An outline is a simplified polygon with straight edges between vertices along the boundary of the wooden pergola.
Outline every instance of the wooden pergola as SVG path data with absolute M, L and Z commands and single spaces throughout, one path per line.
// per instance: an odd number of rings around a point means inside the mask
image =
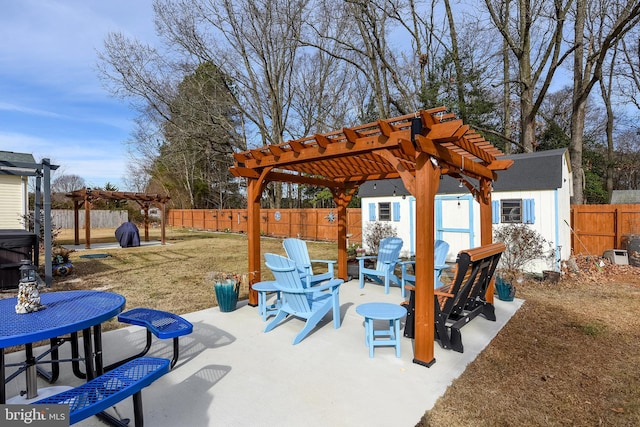
M 122 192 L 99 190 L 88 188 L 68 192 L 65 196 L 72 199 L 74 203 L 74 244 L 79 246 L 79 209 L 84 206 L 85 212 L 85 248 L 90 250 L 91 240 L 91 217 L 90 213 L 93 200 L 101 199 L 106 200 L 129 200 L 137 202 L 144 212 L 144 241 L 149 242 L 149 208 L 153 205 L 158 205 L 161 210 L 161 244 L 165 245 L 165 239 L 166 217 L 165 212 L 166 204 L 170 198 L 168 195 L 152 194 L 129 192 Z
M 497 179 L 496 171 L 507 169 L 513 164 L 513 160 L 499 159 L 504 154 L 444 107 L 440 107 L 362 125 L 236 153 L 234 166 L 229 169 L 235 176 L 247 178 L 249 269 L 252 284 L 261 278 L 260 223 L 260 199 L 266 184 L 272 181 L 287 182 L 326 187 L 331 190 L 337 209 L 338 237 L 338 276 L 345 279 L 347 275 L 347 206 L 358 187 L 368 180 L 401 178 L 405 187 L 416 199 L 416 236 L 415 249 L 416 269 L 414 362 L 428 366 L 434 364 L 434 202 L 441 176 L 446 174 L 458 179 L 468 188 L 480 205 L 482 246 L 492 242 L 491 200 L 492 182 Z M 251 291 L 249 298 L 252 305 L 257 305 L 257 292 Z M 492 288 L 488 299 L 493 300 Z

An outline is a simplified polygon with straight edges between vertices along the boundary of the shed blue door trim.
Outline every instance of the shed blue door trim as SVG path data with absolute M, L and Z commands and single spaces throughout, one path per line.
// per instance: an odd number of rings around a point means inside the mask
M 376 204 L 374 203 L 370 203 L 368 204 L 369 214 L 369 221 L 375 221 L 376 219 Z
M 474 203 L 473 196 L 469 194 L 465 195 L 459 196 L 436 196 L 435 201 L 435 219 L 436 225 L 435 235 L 436 239 L 442 239 L 447 240 L 444 237 L 444 233 L 460 233 L 468 235 L 469 243 L 469 247 L 474 247 L 474 226 L 475 220 L 473 211 Z M 443 216 L 444 215 L 442 203 L 444 200 L 467 201 L 469 224 L 468 228 L 460 227 L 443 227 Z

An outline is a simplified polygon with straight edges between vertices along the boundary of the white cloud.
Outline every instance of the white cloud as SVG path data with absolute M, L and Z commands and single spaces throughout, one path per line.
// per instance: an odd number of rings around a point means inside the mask
M 59 118 L 64 117 L 56 112 L 32 108 L 0 101 L 0 110 L 12 112 L 24 113 L 34 115 L 52 117 Z

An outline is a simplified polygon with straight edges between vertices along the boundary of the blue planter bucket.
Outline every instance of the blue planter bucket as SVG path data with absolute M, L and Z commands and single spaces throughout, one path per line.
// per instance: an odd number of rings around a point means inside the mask
M 230 312 L 235 310 L 237 304 L 239 289 L 239 284 L 229 281 L 225 283 L 218 283 L 214 284 L 214 288 L 216 296 L 217 301 L 221 312 Z
M 515 288 L 510 283 L 506 283 L 501 277 L 496 277 L 495 286 L 499 299 L 505 301 L 513 301 L 515 294 Z

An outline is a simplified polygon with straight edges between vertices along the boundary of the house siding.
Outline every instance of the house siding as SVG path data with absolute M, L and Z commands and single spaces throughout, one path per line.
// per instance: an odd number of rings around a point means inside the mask
M 23 218 L 27 213 L 26 208 L 28 206 L 27 199 L 27 179 L 18 176 L 6 175 L 0 175 L 0 229 L 25 229 Z

